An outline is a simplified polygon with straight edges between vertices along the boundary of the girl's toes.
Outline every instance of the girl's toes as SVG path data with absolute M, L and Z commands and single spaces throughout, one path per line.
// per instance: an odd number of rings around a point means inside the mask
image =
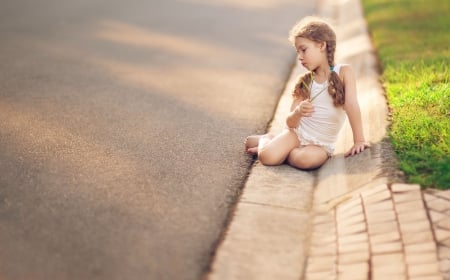
M 258 150 L 258 147 L 254 147 L 252 148 L 248 148 L 247 151 L 248 154 L 253 155 L 257 154 Z

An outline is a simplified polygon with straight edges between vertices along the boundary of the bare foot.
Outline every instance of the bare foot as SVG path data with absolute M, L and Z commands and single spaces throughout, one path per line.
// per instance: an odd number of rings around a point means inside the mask
M 256 155 L 258 152 L 258 147 L 252 147 L 254 148 L 249 148 L 245 151 L 249 154 L 252 155 Z
M 245 145 L 245 149 L 248 153 L 249 149 L 251 149 L 256 148 L 256 152 L 257 152 L 257 148 L 259 143 L 259 139 L 264 135 L 250 135 L 252 136 L 248 136 L 244 142 Z

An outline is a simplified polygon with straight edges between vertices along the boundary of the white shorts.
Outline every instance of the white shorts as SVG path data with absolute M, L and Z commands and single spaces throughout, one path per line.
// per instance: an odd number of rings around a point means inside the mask
M 334 144 L 326 143 L 319 141 L 314 137 L 305 133 L 303 130 L 303 132 L 296 128 L 295 132 L 297 133 L 299 141 L 302 146 L 314 145 L 322 147 L 327 153 L 330 157 L 333 155 L 335 148 Z

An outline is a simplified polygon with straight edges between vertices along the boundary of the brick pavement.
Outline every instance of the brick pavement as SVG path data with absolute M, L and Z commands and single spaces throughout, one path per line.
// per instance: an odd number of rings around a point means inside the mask
M 327 210 L 322 207 L 315 207 L 322 210 L 314 212 L 312 235 L 304 279 L 421 279 L 450 279 L 450 191 L 437 191 L 433 190 L 421 191 L 419 185 L 396 184 L 390 185 L 382 184 L 374 187 L 362 189 L 350 198 Z
M 446 191 L 426 190 L 424 193 L 424 199 L 428 212 L 428 217 L 431 222 L 435 240 L 437 244 L 437 251 L 439 263 L 439 268 L 445 280 L 450 280 L 450 191 Z

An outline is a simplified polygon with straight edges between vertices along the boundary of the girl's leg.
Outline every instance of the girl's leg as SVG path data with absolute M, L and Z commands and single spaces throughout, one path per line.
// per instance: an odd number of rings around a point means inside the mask
M 248 154 L 254 155 L 258 153 L 258 148 L 260 141 L 261 137 L 262 138 L 266 139 L 262 141 L 267 141 L 267 139 L 271 139 L 275 137 L 275 135 L 268 133 L 270 134 L 258 135 L 254 135 L 248 136 L 244 142 L 245 146 L 245 149 Z
M 275 136 L 271 135 L 266 135 L 260 138 L 258 148 L 258 158 L 261 163 L 265 165 L 280 165 L 285 161 L 291 150 L 299 146 L 299 142 L 297 134 L 292 130 L 287 129 Z
M 293 149 L 289 154 L 288 159 L 288 163 L 292 166 L 301 169 L 314 169 L 319 167 L 323 165 L 327 161 L 329 157 L 327 152 L 321 147 L 313 145 L 309 145 L 298 148 Z

